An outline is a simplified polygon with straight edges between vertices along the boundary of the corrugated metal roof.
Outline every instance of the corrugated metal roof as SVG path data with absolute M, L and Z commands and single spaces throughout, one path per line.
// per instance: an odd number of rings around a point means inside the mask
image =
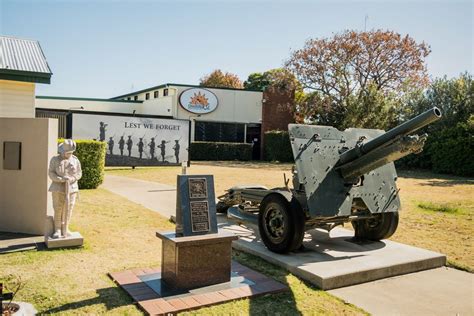
M 34 40 L 29 40 L 10 37 L 0 36 L 0 69 L 26 72 L 52 74 L 38 41 Z

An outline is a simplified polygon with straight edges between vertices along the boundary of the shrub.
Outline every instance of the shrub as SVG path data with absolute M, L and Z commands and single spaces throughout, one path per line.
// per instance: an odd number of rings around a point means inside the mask
M 436 140 L 430 144 L 429 151 L 431 158 L 432 167 L 435 172 L 444 173 L 448 173 L 463 176 L 474 176 L 474 143 L 473 139 L 474 131 L 474 125 L 470 125 L 469 123 L 458 123 L 457 125 L 451 128 L 447 128 L 437 133 Z
M 104 176 L 104 172 L 106 148 L 106 143 L 92 140 L 75 140 L 77 147 L 76 151 L 74 153 L 78 158 L 81 163 L 82 171 L 82 177 L 79 181 L 79 185 L 80 189 L 95 189 L 103 182 Z M 61 143 L 63 140 L 59 138 L 58 143 Z
M 397 162 L 397 166 L 408 167 L 413 167 L 427 169 L 431 169 L 435 172 L 452 174 L 462 176 L 473 176 L 474 174 L 474 146 L 473 138 L 474 130 L 474 122 L 468 122 L 466 123 L 459 123 L 452 127 L 448 127 L 430 134 L 427 140 L 422 153 L 415 155 L 410 155 Z
M 417 155 L 410 155 L 398 161 L 397 166 L 431 169 L 436 172 L 453 174 L 463 176 L 474 176 L 474 147 L 473 143 L 474 123 L 474 81 L 471 74 L 465 73 L 456 78 L 449 79 L 445 77 L 436 79 L 420 100 L 414 102 L 413 112 L 418 113 L 436 106 L 441 109 L 443 116 L 441 120 L 418 131 L 417 134 L 428 133 L 428 137 L 423 152 Z
M 252 159 L 252 145 L 245 143 L 238 143 L 216 142 L 192 142 L 190 146 L 190 160 L 236 160 L 247 161 Z
M 272 161 L 289 162 L 293 162 L 293 157 L 290 140 L 289 139 L 289 133 L 285 131 L 270 131 L 265 133 L 264 138 L 264 154 L 265 160 Z

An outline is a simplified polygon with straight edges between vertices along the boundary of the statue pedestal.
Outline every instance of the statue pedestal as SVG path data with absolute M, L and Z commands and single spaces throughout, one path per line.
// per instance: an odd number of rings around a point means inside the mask
M 215 234 L 210 234 L 194 236 L 179 237 L 173 232 L 157 232 L 156 236 L 162 240 L 162 258 L 161 267 L 162 279 L 170 288 L 179 289 L 190 289 L 222 283 L 229 282 L 231 278 L 231 244 L 233 240 L 237 240 L 239 238 L 231 232 L 221 231 Z
M 72 231 L 71 236 L 63 238 L 58 238 L 54 239 L 49 236 L 45 237 L 45 241 L 47 248 L 51 249 L 54 248 L 78 247 L 82 246 L 84 241 L 82 235 L 78 232 L 73 232 Z

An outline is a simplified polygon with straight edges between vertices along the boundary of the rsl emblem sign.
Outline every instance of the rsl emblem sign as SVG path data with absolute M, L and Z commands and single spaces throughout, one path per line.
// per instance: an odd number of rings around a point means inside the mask
M 217 108 L 218 104 L 218 100 L 216 95 L 210 91 L 206 89 L 200 88 L 190 88 L 182 92 L 179 98 L 179 102 L 182 107 L 186 110 L 192 113 L 199 114 L 205 114 L 209 113 L 213 111 Z

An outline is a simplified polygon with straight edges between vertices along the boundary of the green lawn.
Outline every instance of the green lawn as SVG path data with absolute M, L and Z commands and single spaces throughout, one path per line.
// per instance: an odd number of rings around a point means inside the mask
M 401 204 L 399 227 L 394 235 L 390 239 L 399 242 L 443 253 L 447 255 L 449 265 L 472 272 L 474 271 L 473 241 L 474 229 L 473 221 L 474 209 L 474 179 L 442 175 L 423 171 L 400 171 L 397 185 L 400 190 Z M 280 164 L 260 162 L 200 162 L 192 165 L 188 170 L 188 174 L 214 174 L 216 194 L 222 194 L 227 189 L 238 184 L 260 184 L 270 187 L 283 186 L 283 172 L 290 178 L 291 164 Z M 155 167 L 151 168 L 138 168 L 134 170 L 130 168 L 114 169 L 108 169 L 106 173 L 174 185 L 176 184 L 176 175 L 181 172 L 181 167 Z M 351 228 L 350 223 L 344 226 Z
M 160 265 L 161 245 L 155 234 L 155 230 L 171 230 L 175 227 L 164 218 L 153 212 L 105 190 L 82 190 L 73 218 L 73 229 L 81 232 L 85 239 L 85 246 L 80 249 L 27 251 L 0 255 L 0 279 L 10 283 L 20 277 L 25 286 L 15 299 L 32 303 L 41 314 L 74 314 L 78 315 L 91 314 L 141 315 L 141 311 L 134 305 L 129 297 L 108 278 L 107 272 L 143 267 L 155 267 Z M 234 259 L 279 281 L 289 285 L 292 292 L 240 300 L 195 311 L 192 313 L 205 315 L 216 314 L 240 315 L 245 314 L 268 315 L 326 314 L 341 315 L 366 314 L 362 310 L 307 284 L 291 274 L 260 259 L 243 253 L 234 252 Z

